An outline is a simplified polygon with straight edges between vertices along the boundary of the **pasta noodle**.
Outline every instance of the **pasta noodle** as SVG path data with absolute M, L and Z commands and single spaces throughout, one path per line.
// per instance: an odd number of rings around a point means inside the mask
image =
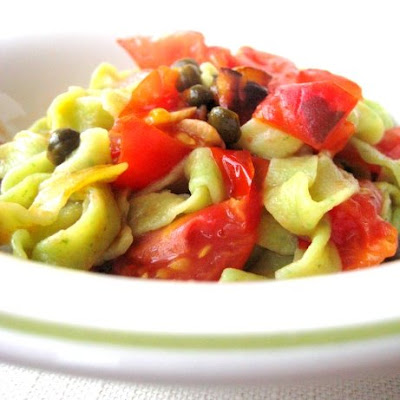
M 340 169 L 334 164 L 330 158 L 324 155 L 318 156 L 307 156 L 294 159 L 276 159 L 271 162 L 267 179 L 267 189 L 264 195 L 264 203 L 266 208 L 284 228 L 297 235 L 309 235 L 316 227 L 325 214 L 334 207 L 347 199 L 358 190 L 358 183 L 351 175 Z

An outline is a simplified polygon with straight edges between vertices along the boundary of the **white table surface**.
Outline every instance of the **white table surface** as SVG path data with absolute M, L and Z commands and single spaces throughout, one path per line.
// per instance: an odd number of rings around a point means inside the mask
M 132 400 L 250 400 L 375 400 L 400 400 L 400 377 L 388 376 L 372 380 L 367 377 L 348 380 L 333 380 L 328 382 L 288 385 L 251 386 L 227 387 L 205 386 L 197 387 L 174 385 L 170 386 L 138 383 L 134 384 L 65 375 L 0 363 L 0 399 L 5 400 Z
M 0 399 L 5 400 L 132 400 L 253 400 L 396 400 L 400 399 L 400 376 L 388 376 L 372 380 L 367 377 L 348 380 L 337 380 L 309 384 L 283 385 L 227 387 L 204 386 L 196 387 L 173 385 L 138 384 L 126 383 L 65 375 L 0 363 Z
M 174 0 L 141 2 L 114 0 L 108 3 L 70 0 L 66 2 L 36 0 L 32 2 L 15 0 L 3 4 L 0 28 L 0 38 L 9 35 L 69 31 L 74 30 L 86 32 L 95 30 L 109 31 L 111 35 L 120 36 L 138 33 L 163 33 L 187 29 L 203 31 L 207 36 L 217 31 L 219 46 L 231 42 L 233 31 L 240 34 L 240 44 L 252 44 L 257 47 L 295 59 L 309 60 L 309 66 L 322 67 L 321 59 L 333 65 L 338 51 L 345 57 L 356 52 L 364 63 L 375 63 L 377 67 L 396 77 L 398 63 L 387 63 L 387 55 L 397 43 L 400 36 L 398 28 L 398 14 L 393 8 L 397 3 L 391 0 L 369 1 L 317 1 L 303 0 L 299 2 L 285 1 L 267 2 L 248 0 L 240 6 L 238 2 L 205 0 L 194 3 L 182 2 Z M 400 376 L 390 376 L 372 379 L 368 377 L 344 381 L 321 382 L 307 385 L 255 387 L 230 387 L 226 388 L 204 387 L 160 386 L 141 383 L 132 384 L 65 375 L 0 363 L 0 400 L 105 400 L 120 399 L 237 400 L 241 399 L 292 400 L 303 399 L 345 400 L 350 399 L 361 400 L 400 399 Z M 371 89 L 377 98 L 384 97 L 386 87 L 380 87 L 379 80 Z M 367 78 L 361 69 L 353 72 L 361 84 Z M 275 35 L 261 35 L 264 26 Z M 293 41 L 299 44 L 293 47 Z M 266 41 L 268 48 L 262 45 Z M 309 51 L 304 54 L 305 47 Z

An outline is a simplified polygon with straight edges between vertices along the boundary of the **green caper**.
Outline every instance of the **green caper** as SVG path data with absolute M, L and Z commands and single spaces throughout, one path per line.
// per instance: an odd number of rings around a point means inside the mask
M 236 113 L 228 109 L 218 106 L 213 108 L 208 115 L 208 123 L 214 127 L 217 130 L 221 137 L 227 145 L 235 143 L 239 140 L 241 135 L 239 118 Z
M 47 150 L 47 157 L 54 165 L 58 165 L 65 161 L 68 155 L 78 147 L 80 143 L 80 133 L 72 129 L 66 128 L 62 129 L 59 129 L 52 132 L 50 138 Z
M 195 65 L 189 64 L 187 64 L 180 68 L 180 73 L 176 83 L 176 88 L 181 92 L 190 87 L 194 85 L 199 84 L 201 83 L 201 79 L 200 70 Z
M 185 94 L 186 96 L 186 100 L 189 105 L 198 107 L 202 105 L 211 106 L 215 103 L 213 94 L 209 87 L 199 84 L 190 87 Z
M 172 65 L 172 67 L 180 68 L 188 64 L 193 65 L 198 68 L 199 68 L 199 64 L 192 58 L 185 58 L 175 61 Z

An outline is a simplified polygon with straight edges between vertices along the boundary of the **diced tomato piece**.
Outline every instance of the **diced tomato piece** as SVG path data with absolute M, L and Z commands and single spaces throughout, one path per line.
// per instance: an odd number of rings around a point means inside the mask
M 216 46 L 207 47 L 206 54 L 207 54 L 206 59 L 217 67 L 221 67 L 232 68 L 236 66 L 237 64 L 236 58 L 232 55 L 230 50 L 222 47 Z
M 211 61 L 216 67 L 226 67 L 231 68 L 237 65 L 236 58 L 231 54 L 230 50 L 223 47 L 215 46 L 206 46 L 203 34 L 196 32 L 188 31 L 186 32 L 180 32 L 154 40 L 150 37 L 139 36 L 125 39 L 118 39 L 117 41 L 129 54 L 140 68 L 156 68 L 161 65 L 171 66 L 176 61 L 183 58 L 191 58 L 195 60 L 199 63 L 206 61 Z
M 332 82 L 325 81 L 323 82 L 299 83 L 280 86 L 261 103 L 254 112 L 253 117 L 263 120 L 291 135 L 296 137 L 317 150 L 325 149 L 334 152 L 341 150 L 354 132 L 354 125 L 345 119 L 357 103 L 358 99 Z
M 389 157 L 396 160 L 400 159 L 400 125 L 391 129 L 387 130 L 381 140 L 376 146 L 377 149 L 384 154 Z
M 179 75 L 177 70 L 162 66 L 152 71 L 143 79 L 133 91 L 129 102 L 121 114 L 121 116 L 132 114 L 139 116 L 144 116 L 151 110 L 155 108 L 163 108 L 169 110 L 177 108 L 181 100 L 180 95 L 176 88 L 176 81 Z
M 241 47 L 236 55 L 237 64 L 240 65 L 254 67 L 263 70 L 273 77 L 268 86 L 269 91 L 274 91 L 277 87 L 283 84 L 293 83 L 297 81 L 298 70 L 294 63 L 287 59 L 279 56 L 256 50 L 250 47 L 244 46 L 246 47 Z
M 270 161 L 257 156 L 252 155 L 252 159 L 255 171 L 253 180 L 253 184 L 257 189 L 258 190 L 262 192 L 265 183 L 265 179 L 267 175 L 269 167 Z
M 150 125 L 133 115 L 128 115 L 123 117 L 118 118 L 110 132 L 111 150 L 115 162 L 127 162 L 129 166 L 127 170 L 117 178 L 114 184 L 118 186 L 129 187 L 134 190 L 138 190 L 143 188 L 166 175 L 169 171 L 191 151 L 191 148 L 185 145 L 177 139 L 171 136 L 154 126 Z
M 257 228 L 260 220 L 261 208 L 261 196 L 254 190 L 240 199 L 232 198 L 221 203 L 216 204 L 189 215 L 180 218 L 165 228 L 150 232 L 135 240 L 133 244 L 126 254 L 113 261 L 113 270 L 115 274 L 127 276 L 183 280 L 193 280 L 214 281 L 219 279 L 223 270 L 228 267 L 242 270 L 257 240 Z
M 224 178 L 224 179 L 229 197 L 233 197 L 238 198 L 247 195 L 250 191 L 255 172 L 252 157 L 248 151 L 234 150 L 225 150 L 218 148 L 212 148 L 212 154 L 218 165 Z
M 203 62 L 207 56 L 207 49 L 204 42 L 204 36 L 197 32 L 188 31 L 186 32 L 180 32 L 155 40 L 150 37 L 140 36 L 124 39 L 118 39 L 117 41 L 129 54 L 140 68 L 156 68 L 162 65 L 170 66 L 177 60 L 184 58 L 192 58 L 199 62 Z
M 346 201 L 332 209 L 329 213 L 331 220 L 332 231 L 331 239 L 336 246 L 339 252 L 344 270 L 349 270 L 368 267 L 376 265 L 395 254 L 398 243 L 398 233 L 394 226 L 382 219 L 379 214 L 382 207 L 382 195 L 378 188 L 370 181 L 361 181 L 361 190 Z
M 362 99 L 362 90 L 360 86 L 354 82 L 342 76 L 334 74 L 330 72 L 325 70 L 315 69 L 306 69 L 304 70 L 300 70 L 297 79 L 297 83 L 315 82 L 320 81 L 328 81 L 332 82 L 336 84 L 358 99 Z
M 325 149 L 331 151 L 334 155 L 338 151 L 344 148 L 348 141 L 355 131 L 354 125 L 349 121 L 343 119 L 342 121 L 338 122 L 336 126 L 330 131 L 329 135 L 321 146 L 319 150 Z M 311 146 L 317 149 L 318 147 L 318 141 L 316 146 Z

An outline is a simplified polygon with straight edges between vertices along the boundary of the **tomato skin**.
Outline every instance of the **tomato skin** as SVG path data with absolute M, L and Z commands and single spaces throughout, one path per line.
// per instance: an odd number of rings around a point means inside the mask
M 235 55 L 238 65 L 248 66 L 260 69 L 272 76 L 272 80 L 268 83 L 268 89 L 272 92 L 279 86 L 283 84 L 293 83 L 297 81 L 298 70 L 294 63 L 287 59 L 279 56 L 256 50 L 247 46 L 245 46 L 240 48 L 237 54 Z
M 252 155 L 252 159 L 254 168 L 254 175 L 253 184 L 255 188 L 261 192 L 263 191 L 265 183 L 265 179 L 267 175 L 269 167 L 270 161 L 257 156 Z
M 254 190 L 248 195 L 238 199 L 232 198 L 221 203 L 212 205 L 195 213 L 180 218 L 166 227 L 145 234 L 136 240 L 126 254 L 115 260 L 113 266 L 113 272 L 118 275 L 153 278 L 184 280 L 192 280 L 213 281 L 218 280 L 223 270 L 228 267 L 242 269 L 250 254 L 257 240 L 257 228 L 260 220 L 261 210 L 261 196 Z
M 129 102 L 121 114 L 121 116 L 132 114 L 143 117 L 150 111 L 155 108 L 164 108 L 170 111 L 177 108 L 181 102 L 180 95 L 176 88 L 176 83 L 179 73 L 177 70 L 163 66 L 162 66 L 152 71 L 143 79 L 133 91 Z
M 118 39 L 117 41 L 128 53 L 140 68 L 144 69 L 149 68 L 156 68 L 161 65 L 169 66 L 179 59 L 186 58 L 192 58 L 199 62 L 203 62 L 206 57 L 207 49 L 204 42 L 204 36 L 197 32 L 188 31 L 186 32 L 180 32 L 155 40 L 150 37 L 140 36 L 124 39 Z
M 128 53 L 140 68 L 148 68 L 152 69 L 162 65 L 170 66 L 176 61 L 183 58 L 191 58 L 195 60 L 199 63 L 206 61 L 210 61 L 217 67 L 223 67 L 232 68 L 237 65 L 236 58 L 231 54 L 230 50 L 223 47 L 215 46 L 207 46 L 203 35 L 197 32 L 189 31 L 184 32 L 180 32 L 155 40 L 150 37 L 140 36 L 124 39 L 118 39 L 117 41 Z
M 393 128 L 386 131 L 383 137 L 379 143 L 375 147 L 381 152 L 387 156 L 395 160 L 400 159 L 400 126 L 398 126 Z
M 280 87 L 266 98 L 256 109 L 253 116 L 269 123 L 289 134 L 296 137 L 317 150 L 325 149 L 334 152 L 341 150 L 354 132 L 354 125 L 345 119 L 357 103 L 358 99 L 334 83 L 325 81 L 306 83 L 285 85 Z
M 133 115 L 128 115 L 117 119 L 109 134 L 111 143 L 111 152 L 115 162 L 127 162 L 129 166 L 127 170 L 117 178 L 113 184 L 120 187 L 128 187 L 134 190 L 139 190 L 145 187 L 149 184 L 163 177 L 180 161 L 191 151 L 191 148 L 154 126 L 148 124 L 141 119 Z
M 233 197 L 237 198 L 249 194 L 255 171 L 252 158 L 248 151 L 223 150 L 219 148 L 212 148 L 211 150 L 214 158 L 223 176 L 229 197 Z
M 153 278 L 185 280 L 202 280 L 209 281 L 218 280 L 223 270 L 228 267 L 242 270 L 257 240 L 262 207 L 261 187 L 269 165 L 268 161 L 252 157 L 248 151 L 223 150 L 218 148 L 211 148 L 214 157 L 222 173 L 231 198 L 175 220 L 172 224 L 160 229 L 147 233 L 136 239 L 130 249 L 122 256 L 113 262 L 113 273 L 120 275 Z
M 302 83 L 322 81 L 327 81 L 332 82 L 336 84 L 346 91 L 351 94 L 359 100 L 362 99 L 362 90 L 360 86 L 354 82 L 344 77 L 337 75 L 325 70 L 315 69 L 307 69 L 303 70 L 300 70 L 297 77 L 297 82 Z
M 350 270 L 378 265 L 387 258 L 393 256 L 396 251 L 398 243 L 398 234 L 396 229 L 389 223 L 385 221 L 380 217 L 379 213 L 382 207 L 382 195 L 378 188 L 371 181 L 360 181 L 361 190 L 349 199 L 332 209 L 329 213 L 332 229 L 331 239 L 338 249 L 342 262 L 343 270 Z
M 231 54 L 230 50 L 223 47 L 215 46 L 208 46 L 206 52 L 206 59 L 212 63 L 217 67 L 233 68 L 237 65 L 237 61 L 235 57 Z

